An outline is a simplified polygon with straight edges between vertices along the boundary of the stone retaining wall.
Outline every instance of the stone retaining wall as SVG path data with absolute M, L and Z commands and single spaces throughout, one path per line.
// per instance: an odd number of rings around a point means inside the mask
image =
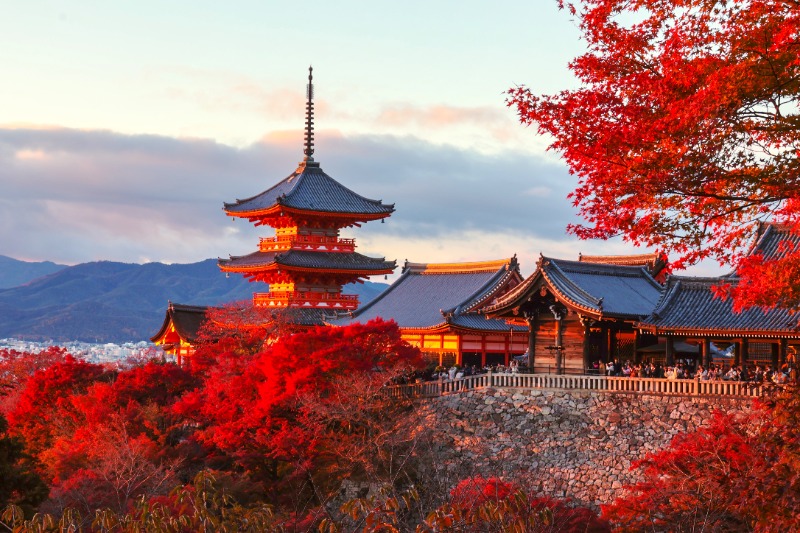
M 630 470 L 631 462 L 666 446 L 675 435 L 696 429 L 717 409 L 748 410 L 752 400 L 711 397 L 675 397 L 640 394 L 560 390 L 520 390 L 487 388 L 445 395 L 420 402 L 421 420 L 436 432 L 437 453 L 454 483 L 470 475 L 495 476 L 521 480 L 541 494 L 561 498 L 569 498 L 576 503 L 594 508 L 613 500 L 622 486 L 636 481 L 637 473 Z

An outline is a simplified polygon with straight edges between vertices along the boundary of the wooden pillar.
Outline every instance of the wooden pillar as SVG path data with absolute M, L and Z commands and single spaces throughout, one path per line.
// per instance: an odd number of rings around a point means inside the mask
M 749 358 L 749 341 L 746 337 L 741 340 L 741 352 L 738 364 L 743 368 L 747 365 Z
M 590 350 L 591 320 L 587 317 L 581 317 L 581 321 L 584 326 L 583 355 L 583 362 L 584 372 L 586 373 L 590 367 L 591 363 L 590 359 Z
M 505 351 L 504 355 L 505 361 L 505 365 L 508 366 L 511 361 L 510 355 L 511 351 L 511 344 L 513 341 L 513 327 L 510 331 L 509 336 L 505 337 L 504 347 Z
M 528 345 L 528 363 L 529 371 L 533 373 L 535 370 L 534 366 L 535 362 L 536 331 L 538 324 L 538 322 L 535 315 L 527 318 L 529 328 Z
M 779 368 L 781 358 L 785 357 L 786 349 L 786 340 L 784 339 L 771 344 L 771 362 L 770 362 L 772 369 Z
M 666 336 L 666 343 L 665 366 L 674 366 L 674 340 L 672 336 Z
M 618 348 L 617 331 L 613 328 L 609 328 L 608 336 L 609 350 L 609 359 L 612 360 L 618 358 Z
M 704 368 L 708 369 L 711 366 L 713 358 L 712 356 L 710 342 L 709 338 L 705 337 L 702 340 L 702 358 Z
M 556 321 L 557 326 L 556 341 L 556 373 L 561 375 L 564 371 L 564 354 L 563 341 L 564 319 L 560 314 Z

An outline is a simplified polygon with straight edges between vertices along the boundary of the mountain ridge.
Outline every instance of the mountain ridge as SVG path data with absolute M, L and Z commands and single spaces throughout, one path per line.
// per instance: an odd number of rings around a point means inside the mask
M 181 264 L 146 263 L 142 264 L 98 261 L 63 267 L 55 272 L 31 279 L 18 286 L 0 289 L 0 338 L 14 337 L 37 340 L 104 342 L 121 342 L 145 340 L 158 331 L 169 302 L 191 305 L 215 305 L 251 299 L 253 292 L 269 290 L 267 284 L 251 283 L 241 277 L 226 277 L 219 271 L 216 258 L 195 263 Z M 345 286 L 345 292 L 358 294 L 362 303 L 366 303 L 383 290 L 387 284 L 367 282 Z M 0 265 L 0 279 L 4 279 L 2 265 Z
M 23 285 L 38 278 L 58 271 L 68 266 L 49 261 L 33 262 L 20 260 L 3 255 L 0 255 L 0 289 L 11 288 Z

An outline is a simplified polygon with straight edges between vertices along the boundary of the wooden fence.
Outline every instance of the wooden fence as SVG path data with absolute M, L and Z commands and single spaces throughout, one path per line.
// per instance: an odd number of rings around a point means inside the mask
M 489 373 L 463 377 L 450 380 L 446 379 L 410 384 L 386 386 L 386 393 L 392 397 L 435 397 L 445 394 L 492 387 L 510 389 L 553 389 L 586 390 L 606 392 L 620 392 L 643 393 L 658 395 L 697 396 L 757 397 L 763 395 L 763 386 L 754 383 L 735 381 L 705 381 L 690 379 L 639 378 L 577 375 Z

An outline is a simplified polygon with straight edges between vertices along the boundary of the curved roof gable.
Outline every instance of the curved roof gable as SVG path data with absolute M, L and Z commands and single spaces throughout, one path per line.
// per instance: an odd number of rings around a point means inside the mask
M 644 267 L 594 263 L 542 258 L 540 269 L 544 278 L 548 281 L 551 288 L 563 298 L 577 307 L 603 315 L 624 318 L 644 317 L 650 314 L 660 298 L 661 287 Z
M 252 216 L 280 206 L 306 211 L 360 215 L 368 215 L 372 218 L 388 216 L 394 211 L 394 206 L 385 204 L 378 200 L 371 200 L 359 195 L 342 185 L 322 171 L 318 163 L 304 162 L 295 172 L 271 188 L 251 198 L 223 204 L 225 211 L 232 216 Z
M 639 323 L 638 327 L 666 333 L 670 332 L 683 334 L 700 333 L 734 334 L 741 335 L 761 333 L 780 334 L 787 336 L 800 337 L 797 318 L 785 309 L 774 308 L 766 310 L 754 308 L 737 313 L 733 311 L 732 300 L 716 298 L 711 288 L 722 281 L 735 284 L 737 278 L 671 276 L 668 280 L 662 296 L 653 312 Z
M 332 321 L 336 323 L 359 321 L 365 322 L 377 317 L 395 320 L 400 328 L 415 329 L 430 329 L 450 324 L 470 329 L 495 329 L 508 330 L 509 326 L 502 320 L 488 320 L 475 314 L 478 320 L 472 320 L 471 313 L 506 287 L 510 283 L 518 283 L 521 279 L 515 257 L 508 260 L 474 263 L 459 263 L 437 264 L 406 263 L 401 276 L 385 291 L 365 306 L 351 314 Z
M 560 301 L 573 308 L 598 316 L 605 316 L 614 318 L 639 319 L 649 315 L 659 299 L 661 287 L 645 267 L 620 264 L 608 264 L 583 261 L 569 261 L 541 256 L 535 272 L 493 304 L 485 307 L 482 311 L 491 316 L 505 315 L 522 305 L 544 284 L 548 286 Z
M 174 325 L 175 330 L 183 340 L 190 343 L 194 343 L 197 339 L 198 333 L 206 317 L 208 306 L 195 306 L 179 304 L 170 302 L 161 327 L 157 333 L 150 338 L 151 342 L 156 342 L 164 337 L 169 328 L 170 324 Z
M 791 247 L 796 247 L 800 246 L 800 233 L 796 232 L 791 225 L 771 224 L 761 224 L 758 229 L 755 241 L 747 255 L 761 254 L 766 259 L 771 259 L 778 258 L 784 255 L 783 244 L 788 245 Z

